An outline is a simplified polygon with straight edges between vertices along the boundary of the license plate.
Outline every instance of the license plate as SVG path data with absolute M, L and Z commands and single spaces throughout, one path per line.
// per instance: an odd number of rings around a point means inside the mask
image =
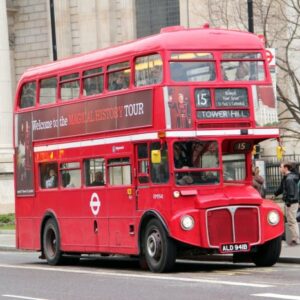
M 229 253 L 242 252 L 246 252 L 250 251 L 250 248 L 248 243 L 232 243 L 230 244 L 222 244 L 220 247 L 220 252 L 223 253 Z

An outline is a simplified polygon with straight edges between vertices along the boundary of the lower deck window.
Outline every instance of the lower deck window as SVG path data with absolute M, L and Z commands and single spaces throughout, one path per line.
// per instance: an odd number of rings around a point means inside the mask
M 112 159 L 108 160 L 108 164 L 109 180 L 110 185 L 129 185 L 132 183 L 131 172 L 131 167 L 129 158 L 115 158 L 117 159 Z
M 80 163 L 78 162 L 72 162 L 70 163 L 63 163 L 60 165 L 61 183 L 62 187 L 65 188 L 77 188 L 81 186 L 81 176 Z
M 85 171 L 85 185 L 88 186 L 101 186 L 105 185 L 106 181 L 105 166 L 105 160 L 102 158 L 91 158 L 93 159 L 88 159 L 84 161 Z
M 39 165 L 40 175 L 40 184 L 42 189 L 45 189 L 56 188 L 58 184 L 58 180 L 57 176 L 58 172 L 58 164 L 56 163 L 43 163 Z

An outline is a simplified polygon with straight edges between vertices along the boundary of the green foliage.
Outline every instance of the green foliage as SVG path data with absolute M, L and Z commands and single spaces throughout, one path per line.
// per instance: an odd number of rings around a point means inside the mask
M 15 223 L 15 215 L 13 214 L 2 214 L 4 215 L 0 215 L 0 225 L 14 225 Z

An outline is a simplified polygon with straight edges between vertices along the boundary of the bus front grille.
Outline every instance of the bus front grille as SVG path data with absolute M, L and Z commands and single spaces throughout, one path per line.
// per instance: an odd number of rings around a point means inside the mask
M 243 243 L 248 242 L 250 245 L 258 243 L 260 239 L 260 231 L 259 212 L 257 207 L 249 206 L 231 206 L 227 207 L 217 208 L 207 210 L 206 215 L 208 242 L 210 247 L 218 247 L 222 244 L 233 243 Z

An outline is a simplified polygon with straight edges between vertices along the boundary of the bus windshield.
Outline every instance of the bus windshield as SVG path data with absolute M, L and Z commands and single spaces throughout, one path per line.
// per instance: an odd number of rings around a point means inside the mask
M 219 162 L 219 149 L 217 141 L 193 141 L 187 141 L 175 142 L 173 146 L 173 154 L 175 174 L 175 180 L 177 185 L 208 185 L 220 183 L 220 176 L 223 177 L 224 182 L 242 181 L 246 179 L 246 153 L 236 153 L 235 150 L 228 152 L 222 154 L 222 173 L 220 173 L 221 169 L 221 165 Z
M 216 184 L 220 182 L 219 160 L 219 156 L 218 143 L 215 141 L 183 141 L 181 142 L 175 142 L 173 146 L 175 175 L 176 183 L 178 185 L 193 185 Z

